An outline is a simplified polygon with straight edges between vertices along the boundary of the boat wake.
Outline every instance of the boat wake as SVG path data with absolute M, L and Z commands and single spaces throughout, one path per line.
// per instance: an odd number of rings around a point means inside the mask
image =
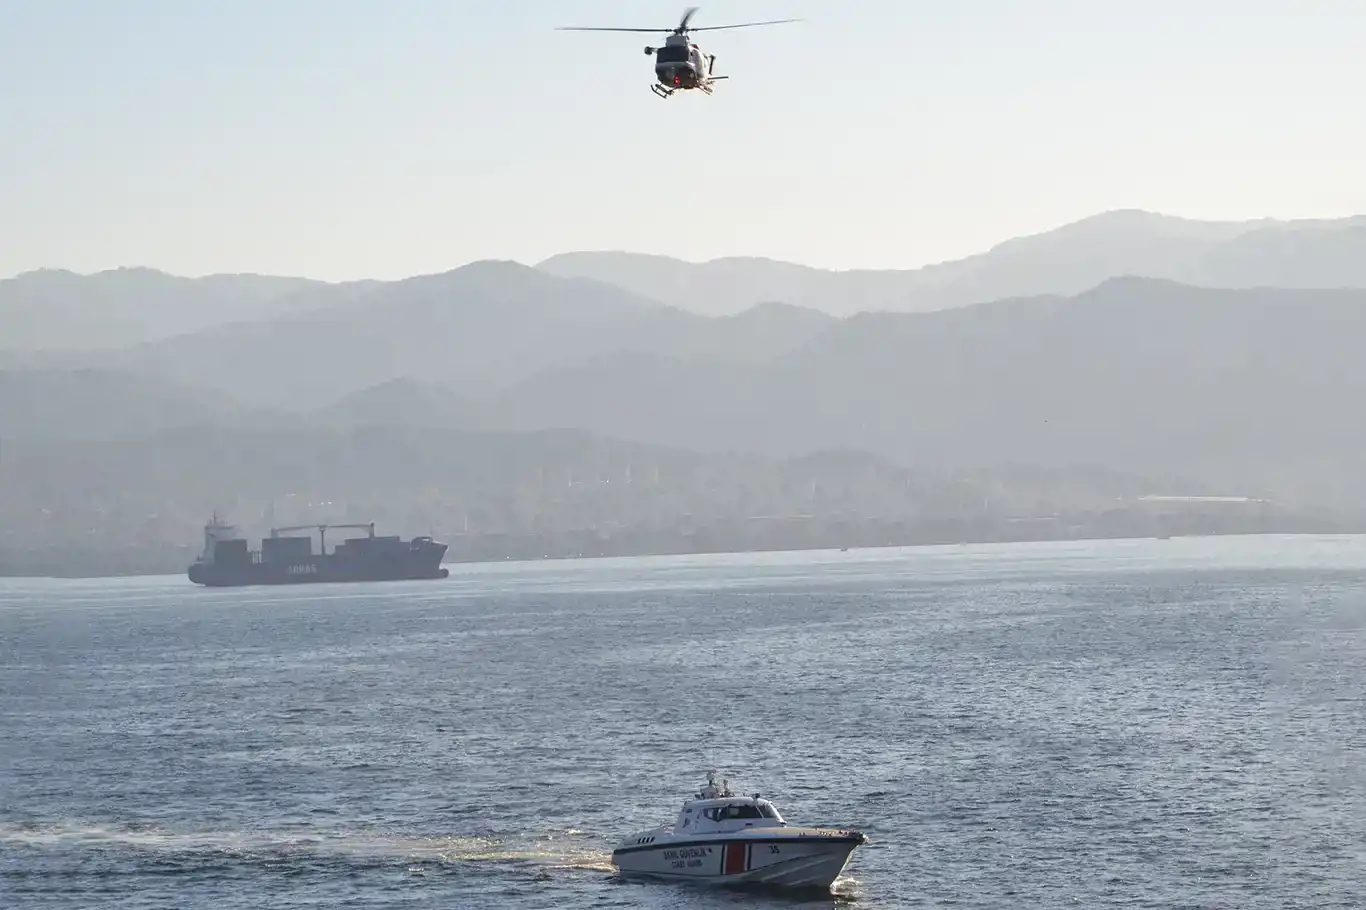
M 352 865 L 405 865 L 414 872 L 433 866 L 472 865 L 522 865 L 543 869 L 611 873 L 610 853 L 583 832 L 573 829 L 511 839 L 445 836 L 417 837 L 358 830 L 224 831 L 202 832 L 179 831 L 150 826 L 117 827 L 73 824 L 0 825 L 0 845 L 48 851 L 140 851 L 165 857 L 215 856 L 240 860 L 282 861 L 290 858 L 340 861 Z

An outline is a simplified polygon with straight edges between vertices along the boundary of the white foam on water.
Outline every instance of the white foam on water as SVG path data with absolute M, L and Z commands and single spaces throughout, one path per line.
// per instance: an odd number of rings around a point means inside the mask
M 297 854 L 331 858 L 458 863 L 533 863 L 553 868 L 611 871 L 609 852 L 576 842 L 577 830 L 530 837 L 529 842 L 513 843 L 493 838 L 460 836 L 410 837 L 360 831 L 236 831 L 190 832 L 148 828 L 120 828 L 97 825 L 65 824 L 26 825 L 0 824 L 0 844 L 41 849 L 68 848 L 111 849 L 123 848 L 170 853 Z

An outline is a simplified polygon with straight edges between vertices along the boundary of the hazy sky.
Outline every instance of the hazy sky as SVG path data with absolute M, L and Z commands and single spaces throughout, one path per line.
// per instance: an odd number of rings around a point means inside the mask
M 0 276 L 44 266 L 89 270 L 141 264 L 183 274 L 250 270 L 325 278 L 394 277 L 444 270 L 481 257 L 533 261 L 567 249 L 627 249 L 697 258 L 760 254 L 829 267 L 909 267 L 977 252 L 996 242 L 1114 208 L 1140 208 L 1200 218 L 1327 217 L 1366 212 L 1366 128 L 1360 93 L 1366 82 L 1366 4 L 1358 0 L 1156 0 L 1130 1 L 750 0 L 703 4 L 694 25 L 797 16 L 805 23 L 698 36 L 730 79 L 713 96 L 685 95 L 662 101 L 649 92 L 653 61 L 641 52 L 650 36 L 554 32 L 555 25 L 670 26 L 686 4 L 651 0 L 527 0 L 510 4 L 423 0 L 0 0 Z

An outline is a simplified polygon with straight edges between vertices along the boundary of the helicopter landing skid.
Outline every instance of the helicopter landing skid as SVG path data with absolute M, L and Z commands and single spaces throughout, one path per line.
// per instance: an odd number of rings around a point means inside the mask
M 652 83 L 649 87 L 658 97 L 665 98 L 671 97 L 679 89 L 673 88 L 669 88 L 657 83 Z M 715 77 L 707 82 L 700 82 L 692 87 L 708 95 L 713 94 L 713 90 L 709 82 L 729 77 Z

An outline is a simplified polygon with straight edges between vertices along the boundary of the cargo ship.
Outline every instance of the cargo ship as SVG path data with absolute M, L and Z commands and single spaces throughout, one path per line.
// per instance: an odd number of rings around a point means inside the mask
M 448 546 L 429 537 L 416 537 L 406 542 L 397 536 L 376 536 L 374 523 L 305 525 L 271 529 L 270 536 L 261 539 L 260 550 L 250 550 L 246 539 L 239 536 L 233 526 L 221 522 L 216 514 L 204 527 L 204 551 L 188 569 L 188 579 L 197 584 L 214 587 L 341 582 L 365 582 L 448 578 L 449 571 L 440 565 Z M 368 535 L 344 540 L 327 553 L 327 531 L 333 529 L 364 529 Z M 312 531 L 319 532 L 319 552 L 313 553 Z M 301 536 L 289 536 L 301 531 L 311 532 Z

